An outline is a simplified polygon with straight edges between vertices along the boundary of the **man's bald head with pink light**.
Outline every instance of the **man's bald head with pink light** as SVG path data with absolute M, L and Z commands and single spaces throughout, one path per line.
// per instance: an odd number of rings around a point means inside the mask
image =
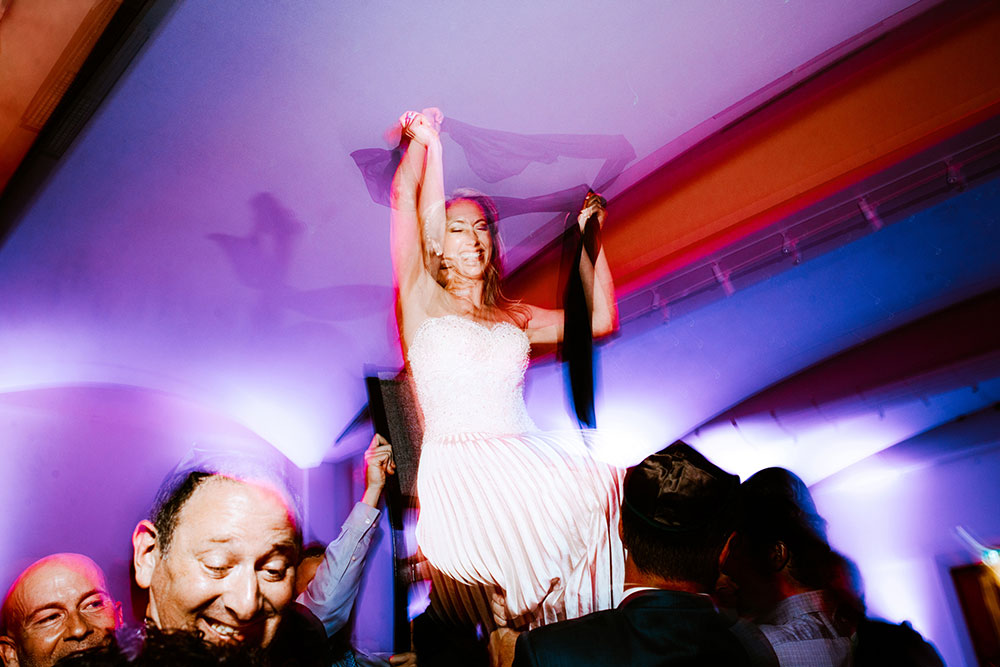
M 4 599 L 2 609 L 2 632 L 0 638 L 0 654 L 6 667 L 50 667 L 63 657 L 81 651 L 111 644 L 116 630 L 122 622 L 120 604 L 111 597 L 103 571 L 89 557 L 73 553 L 59 553 L 42 558 L 31 565 L 17 577 Z

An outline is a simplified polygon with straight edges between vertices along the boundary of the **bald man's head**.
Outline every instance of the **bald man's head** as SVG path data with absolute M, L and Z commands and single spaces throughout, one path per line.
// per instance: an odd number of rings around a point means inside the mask
M 0 652 L 6 667 L 50 667 L 60 658 L 75 652 L 110 643 L 121 620 L 120 607 L 110 596 L 103 571 L 90 559 L 80 554 L 61 553 L 49 556 L 35 562 L 19 575 L 5 597 L 0 614 L 2 618 L 2 635 L 0 639 Z

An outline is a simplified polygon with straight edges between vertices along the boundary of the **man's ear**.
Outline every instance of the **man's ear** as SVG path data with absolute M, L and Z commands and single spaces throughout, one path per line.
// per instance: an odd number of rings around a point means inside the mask
M 739 567 L 739 560 L 742 556 L 745 538 L 739 531 L 733 531 L 729 536 L 719 554 L 718 563 L 718 569 L 721 574 L 732 574 L 732 570 Z
M 19 662 L 15 645 L 13 640 L 7 636 L 0 636 L 0 657 L 5 667 L 19 667 Z
M 768 553 L 768 562 L 770 567 L 773 572 L 779 572 L 785 568 L 790 558 L 790 553 L 783 541 L 776 541 L 771 547 Z
M 159 548 L 157 542 L 157 530 L 149 520 L 142 520 L 136 527 L 132 535 L 133 551 L 133 563 L 135 571 L 135 580 L 137 585 L 144 590 L 149 588 L 155 567 L 160 557 Z
M 123 611 L 123 607 L 121 601 L 114 601 L 115 617 L 115 630 L 122 628 L 124 626 Z
M 742 537 L 738 532 L 734 531 L 728 537 L 719 555 L 719 567 L 721 571 L 723 568 L 723 564 L 729 559 L 732 554 L 742 543 Z

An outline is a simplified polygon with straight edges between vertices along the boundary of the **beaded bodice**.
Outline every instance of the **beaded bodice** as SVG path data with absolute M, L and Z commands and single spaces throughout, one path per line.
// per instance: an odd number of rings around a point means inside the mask
M 415 333 L 408 352 L 408 358 L 418 398 L 424 417 L 424 442 L 449 435 L 472 432 L 495 434 L 521 433 L 535 428 L 527 413 L 523 398 L 523 385 L 530 347 L 527 334 L 515 325 L 505 322 L 489 327 L 461 316 L 450 315 L 426 319 Z

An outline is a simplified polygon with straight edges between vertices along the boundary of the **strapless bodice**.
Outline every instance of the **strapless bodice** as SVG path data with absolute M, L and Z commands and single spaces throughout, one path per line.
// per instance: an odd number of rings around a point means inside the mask
M 424 414 L 424 442 L 459 433 L 512 434 L 534 430 L 534 425 L 528 416 L 523 399 L 524 374 L 528 364 L 530 345 L 525 331 L 510 323 L 500 323 L 490 327 L 460 316 L 451 315 L 426 319 L 415 333 L 407 354 L 419 402 Z

